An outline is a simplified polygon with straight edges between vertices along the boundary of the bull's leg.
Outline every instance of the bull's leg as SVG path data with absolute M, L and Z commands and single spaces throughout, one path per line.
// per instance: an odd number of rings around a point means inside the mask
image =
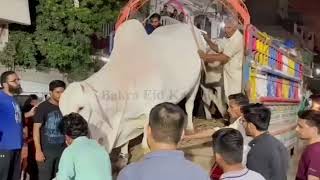
M 212 119 L 212 114 L 211 116 L 210 108 L 211 100 L 209 92 L 210 93 L 211 93 L 210 90 L 209 90 L 201 85 L 202 93 L 203 91 L 202 98 L 204 104 L 204 108 L 206 119 Z
M 213 95 L 213 100 L 216 105 L 218 109 L 222 116 L 223 115 L 226 113 L 226 109 L 225 102 L 222 96 L 223 96 L 222 93 L 223 93 L 222 91 L 222 87 L 216 87 L 216 95 Z
M 126 166 L 128 164 L 129 160 L 129 142 L 125 144 L 121 147 L 119 157 L 116 163 L 116 167 L 120 170 Z
M 144 130 L 142 142 L 141 147 L 142 145 L 143 153 L 146 154 L 151 151 L 150 150 L 150 149 L 147 142 L 147 131 L 149 122 L 147 120 L 144 126 Z
M 199 75 L 197 82 L 190 93 L 188 94 L 187 99 L 185 106 L 186 111 L 187 113 L 188 119 L 187 130 L 192 131 L 194 130 L 193 123 L 193 115 L 194 101 L 196 97 L 199 87 L 200 83 L 200 77 Z
M 123 157 L 129 154 L 129 142 L 125 144 L 121 147 L 120 152 L 120 157 Z

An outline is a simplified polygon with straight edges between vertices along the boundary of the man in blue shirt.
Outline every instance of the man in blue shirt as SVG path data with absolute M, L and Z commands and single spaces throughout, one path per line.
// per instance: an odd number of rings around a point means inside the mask
M 0 82 L 3 89 L 0 93 L 0 180 L 16 180 L 20 179 L 20 154 L 23 144 L 22 121 L 22 114 L 18 104 L 12 96 L 20 93 L 22 89 L 21 90 L 20 80 L 17 74 L 13 71 L 7 71 L 2 73 L 0 78 Z M 34 115 L 34 107 L 31 111 L 25 114 L 26 117 L 30 117 Z
M 121 171 L 118 177 L 118 180 L 209 180 L 208 174 L 202 169 L 200 167 L 185 159 L 183 151 L 177 151 L 177 145 L 184 133 L 184 130 L 186 126 L 186 115 L 180 107 L 171 103 L 163 103 L 156 106 L 151 110 L 149 118 L 149 125 L 147 133 L 147 142 L 152 152 L 145 156 L 143 161 L 135 163 L 129 165 Z
M 111 165 L 108 153 L 106 151 L 103 146 L 99 145 L 96 141 L 88 138 L 88 134 L 89 130 L 88 125 L 84 118 L 80 115 L 76 113 L 72 113 L 63 117 L 62 122 L 60 126 L 64 135 L 65 135 L 66 143 L 68 146 L 64 151 L 61 157 L 59 164 L 59 169 L 56 178 L 58 180 L 112 180 Z
M 161 17 L 159 14 L 155 13 L 151 15 L 149 19 L 150 22 L 146 24 L 145 28 L 147 33 L 147 34 L 151 34 L 155 29 L 161 26 L 161 21 L 160 23 Z

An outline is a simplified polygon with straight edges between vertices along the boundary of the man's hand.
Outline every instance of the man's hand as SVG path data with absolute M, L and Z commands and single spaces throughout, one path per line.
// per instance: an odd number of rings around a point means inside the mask
M 45 158 L 45 157 L 42 151 L 36 151 L 36 155 L 35 153 L 36 157 L 35 157 L 37 162 L 44 162 Z
M 202 50 L 198 50 L 198 53 L 201 59 L 205 60 L 206 58 L 206 53 L 203 51 Z
M 206 42 L 209 43 L 207 42 L 212 42 L 210 38 L 207 34 L 203 34 L 203 36 Z
M 29 112 L 25 113 L 25 117 L 28 118 L 33 117 L 35 115 L 38 105 L 35 105 Z
M 211 39 L 207 34 L 203 34 L 203 36 L 206 42 L 209 46 L 211 50 L 215 51 L 217 53 L 221 53 L 217 44 L 211 40 Z

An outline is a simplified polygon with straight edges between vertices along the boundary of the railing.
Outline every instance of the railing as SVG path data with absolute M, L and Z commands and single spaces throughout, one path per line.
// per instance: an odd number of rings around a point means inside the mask
M 181 22 L 175 19 L 168 16 L 162 16 L 161 19 L 161 23 L 163 26 L 168 25 L 176 24 L 181 23 Z

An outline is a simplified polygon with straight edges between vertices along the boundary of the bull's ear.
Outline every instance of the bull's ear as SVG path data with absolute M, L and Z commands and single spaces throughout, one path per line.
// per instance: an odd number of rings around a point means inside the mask
M 59 105 L 59 107 L 63 115 L 70 114 L 68 113 L 75 112 L 79 112 L 79 109 L 83 108 L 85 99 L 84 96 L 84 88 L 81 84 L 80 82 L 73 82 L 75 83 L 71 83 L 66 89 L 60 98 Z

